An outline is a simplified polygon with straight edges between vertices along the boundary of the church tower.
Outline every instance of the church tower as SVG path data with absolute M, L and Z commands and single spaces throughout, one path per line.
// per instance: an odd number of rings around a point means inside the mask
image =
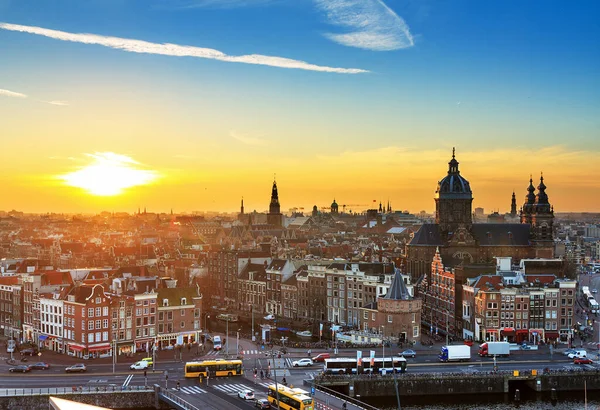
M 241 205 L 240 214 L 243 215 L 244 215 L 244 203 L 243 196 L 241 200 Z
M 440 227 L 440 231 L 446 235 L 456 231 L 459 227 L 470 230 L 472 223 L 472 205 L 473 197 L 469 182 L 461 176 L 458 167 L 459 163 L 455 158 L 455 151 L 453 147 L 452 157 L 447 175 L 439 183 L 434 197 L 436 206 L 436 222 Z
M 338 215 L 338 203 L 337 205 L 335 198 L 332 203 L 330 208 L 332 216 L 333 215 Z
M 280 205 L 278 197 L 278 191 L 275 179 L 273 183 L 272 190 L 271 199 L 269 207 L 269 211 L 267 215 L 267 220 L 268 224 L 277 227 L 282 227 L 283 223 L 282 219 L 282 215 L 280 211 Z
M 535 202 L 533 206 L 532 215 L 532 232 L 535 242 L 539 244 L 548 242 L 553 243 L 553 227 L 554 217 L 553 208 L 548 201 L 548 197 L 545 191 L 546 187 L 544 183 L 543 174 L 540 178 L 540 183 L 538 186 L 538 193 L 535 198 Z
M 530 175 L 530 183 L 527 189 L 528 193 L 525 198 L 525 201 L 521 210 L 520 219 L 521 217 L 521 223 L 525 223 L 532 224 L 532 215 L 533 209 L 536 199 L 535 191 L 535 187 L 533 185 L 532 178 Z
M 516 217 L 517 213 L 517 209 L 515 192 L 513 190 L 511 204 L 511 209 L 510 214 L 512 218 Z

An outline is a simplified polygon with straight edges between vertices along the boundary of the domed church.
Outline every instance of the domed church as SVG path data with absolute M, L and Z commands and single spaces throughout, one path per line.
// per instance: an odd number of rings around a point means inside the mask
M 536 196 L 531 177 L 525 201 L 520 214 L 521 223 L 473 223 L 472 210 L 473 194 L 469 182 L 460 174 L 459 165 L 453 149 L 447 175 L 439 181 L 434 198 L 436 206 L 435 215 L 436 224 L 423 224 L 406 247 L 406 271 L 415 282 L 423 275 L 431 271 L 432 261 L 438 247 L 445 266 L 450 268 L 460 265 L 495 265 L 495 257 L 510 256 L 516 261 L 525 258 L 552 258 L 554 253 L 553 248 L 553 225 L 554 217 L 553 208 L 549 203 L 542 175 Z

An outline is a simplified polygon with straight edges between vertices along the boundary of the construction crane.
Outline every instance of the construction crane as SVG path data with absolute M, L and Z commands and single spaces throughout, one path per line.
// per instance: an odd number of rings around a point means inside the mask
M 348 207 L 366 207 L 370 205 L 364 204 L 342 204 L 343 212 L 345 212 L 347 206 Z

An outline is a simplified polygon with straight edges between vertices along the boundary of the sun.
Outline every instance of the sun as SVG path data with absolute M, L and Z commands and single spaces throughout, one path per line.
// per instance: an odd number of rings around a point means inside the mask
M 84 190 L 93 195 L 100 196 L 113 196 L 121 194 L 125 190 L 132 187 L 151 184 L 159 177 L 156 171 L 140 169 L 140 164 L 128 156 L 117 154 L 110 152 L 85 154 L 92 159 L 92 162 L 86 166 L 78 170 L 60 177 L 67 185 L 84 189 Z

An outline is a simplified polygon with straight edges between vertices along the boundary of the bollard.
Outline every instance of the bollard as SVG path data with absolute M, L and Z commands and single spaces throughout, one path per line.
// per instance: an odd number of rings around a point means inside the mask
M 518 389 L 516 389 L 515 392 L 514 400 L 517 402 L 520 402 L 520 390 Z
M 556 402 L 558 399 L 557 394 L 557 390 L 554 388 L 552 388 L 551 391 L 551 400 L 552 402 Z

